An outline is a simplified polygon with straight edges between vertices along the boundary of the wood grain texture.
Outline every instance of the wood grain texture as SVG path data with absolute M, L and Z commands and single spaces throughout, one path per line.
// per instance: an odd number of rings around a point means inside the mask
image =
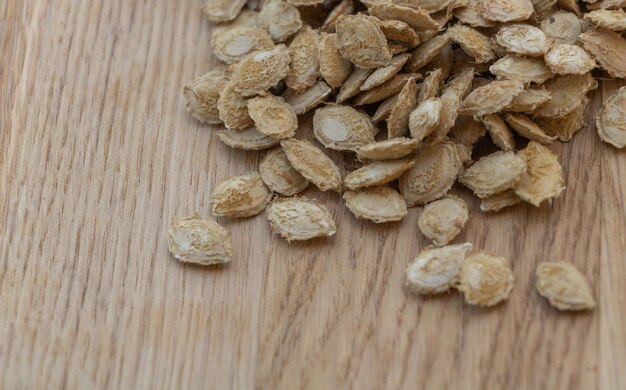
M 406 265 L 426 242 L 418 235 L 415 208 L 403 222 L 379 226 L 355 221 L 338 195 L 306 190 L 327 205 L 338 222 L 338 234 L 332 239 L 290 245 L 271 235 L 264 215 L 244 220 L 220 220 L 232 233 L 236 253 L 230 266 L 207 268 L 180 265 L 168 255 L 163 236 L 171 223 L 196 211 L 208 215 L 211 190 L 224 177 L 256 169 L 262 154 L 232 150 L 220 143 L 211 128 L 200 125 L 184 112 L 181 90 L 184 83 L 214 67 L 209 48 L 210 27 L 195 1 L 127 0 L 4 0 L 0 8 L 0 388 L 172 388 L 267 389 L 330 388 L 378 389 L 387 388 L 626 389 L 626 153 L 599 142 L 592 123 L 570 143 L 554 145 L 564 164 L 568 189 L 551 207 L 519 206 L 498 214 L 480 214 L 479 202 L 459 187 L 453 190 L 471 204 L 472 217 L 461 239 L 511 259 L 516 283 L 509 303 L 487 310 L 468 307 L 456 293 L 428 300 L 407 295 L 401 288 Z M 599 305 L 593 313 L 563 314 L 551 308 L 533 289 L 534 266 L 541 260 L 572 261 L 590 277 Z M 622 83 L 604 82 L 591 103 L 591 112 Z

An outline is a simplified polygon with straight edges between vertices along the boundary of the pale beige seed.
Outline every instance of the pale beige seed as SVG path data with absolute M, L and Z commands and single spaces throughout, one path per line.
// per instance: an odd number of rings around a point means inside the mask
M 511 188 L 516 184 L 527 169 L 525 160 L 511 151 L 500 151 L 483 157 L 459 174 L 459 182 L 471 189 L 479 198 L 484 198 Z
M 492 195 L 482 199 L 480 207 L 481 211 L 486 212 L 496 212 L 502 210 L 503 208 L 510 207 L 522 202 L 522 199 L 518 197 L 513 189 L 511 189 Z
M 240 217 L 247 217 L 255 215 L 263 211 L 270 200 L 271 200 L 272 194 L 265 185 L 261 177 L 258 173 L 250 173 L 227 179 L 216 186 L 211 199 L 212 213 L 217 216 Z
M 544 56 L 545 62 L 552 72 L 556 74 L 583 74 L 588 72 L 595 68 L 596 64 L 595 60 L 583 49 L 577 45 L 560 44 L 552 47 Z
M 222 264 L 230 261 L 232 256 L 232 246 L 230 233 L 216 222 L 209 218 L 201 218 L 197 215 L 179 221 L 168 230 L 167 241 L 167 245 L 170 252 L 176 259 L 183 263 L 190 263 L 204 265 Z
M 271 137 L 258 131 L 255 127 L 251 127 L 244 130 L 222 130 L 217 132 L 218 136 L 223 143 L 233 148 L 245 150 L 261 150 L 270 148 L 278 144 L 280 140 Z
M 605 101 L 601 109 L 596 112 L 596 122 L 599 136 L 604 141 L 618 148 L 622 148 L 626 147 L 626 87 L 622 87 Z
M 560 310 L 584 310 L 593 309 L 596 305 L 593 294 L 588 282 L 585 277 L 577 268 L 570 264 L 562 262 L 541 262 L 536 269 L 536 280 L 535 285 L 540 295 L 548 299 L 551 305 Z
M 584 23 L 574 13 L 565 11 L 557 11 L 548 15 L 541 21 L 540 26 L 548 38 L 552 39 L 557 44 L 576 44 L 578 40 L 578 36 L 585 30 Z
M 550 47 L 551 42 L 542 30 L 534 26 L 526 24 L 514 24 L 501 27 L 495 37 L 495 41 L 501 46 L 505 48 L 507 52 L 515 54 L 534 56 L 541 56 L 545 54 Z
M 596 60 L 602 69 L 606 70 L 613 78 L 626 78 L 626 40 L 618 34 L 614 32 L 605 30 L 598 29 L 596 30 L 588 31 L 580 35 L 580 40 L 583 46 Z
M 485 19 L 483 15 L 485 11 L 483 6 L 482 1 L 468 1 L 465 6 L 454 9 L 454 15 L 460 22 L 473 27 L 492 27 L 496 25 L 496 23 L 492 21 Z
M 571 112 L 579 106 L 589 91 L 597 88 L 598 82 L 588 73 L 583 75 L 564 75 L 558 76 L 547 81 L 544 85 L 546 89 L 551 96 L 550 100 L 537 108 L 533 113 L 539 116 L 559 118 L 564 116 Z
M 336 24 L 337 20 L 340 16 L 345 15 L 352 14 L 354 11 L 354 4 L 353 0 L 342 0 L 339 4 L 335 6 L 325 19 L 320 30 L 327 33 L 335 33 L 336 29 Z
M 545 16 L 554 11 L 554 7 L 558 0 L 531 0 L 534 10 L 535 16 L 534 14 L 534 19 L 541 19 L 547 17 Z
M 515 150 L 515 142 L 513 133 L 501 116 L 497 114 L 489 114 L 481 117 L 481 120 L 490 135 L 493 142 L 503 151 L 510 151 Z
M 464 294 L 465 302 L 469 304 L 488 307 L 493 306 L 507 299 L 513 287 L 514 278 L 507 259 L 482 251 L 467 256 L 461 265 L 459 273 L 457 289 Z
M 292 196 L 301 192 L 306 189 L 309 183 L 306 179 L 295 170 L 289 161 L 284 151 L 280 148 L 275 148 L 267 153 L 260 163 L 259 168 L 261 177 L 265 184 L 274 192 L 286 196 Z
M 368 91 L 363 92 L 356 97 L 353 101 L 352 104 L 356 106 L 374 103 L 385 99 L 402 91 L 409 81 L 419 79 L 422 75 L 415 73 L 403 73 L 396 76 L 383 84 Z
M 424 101 L 417 106 L 411 113 L 409 119 L 409 126 L 411 137 L 418 142 L 422 141 L 436 130 L 441 118 L 443 107 L 442 101 L 438 98 L 432 98 Z
M 529 113 L 535 111 L 540 106 L 546 103 L 551 99 L 551 94 L 543 87 L 538 88 L 531 88 L 527 89 L 515 97 L 514 97 L 512 102 L 503 109 L 503 111 Z
M 545 201 L 558 197 L 565 188 L 565 184 L 562 169 L 555 154 L 546 147 L 537 142 L 531 141 L 528 146 L 517 154 L 526 162 L 527 170 L 521 176 L 519 181 L 515 184 L 514 188 L 515 194 L 525 201 L 538 207 Z
M 258 131 L 277 139 L 283 139 L 293 137 L 298 127 L 298 121 L 297 116 L 291 105 L 285 102 L 282 97 L 269 95 L 265 96 L 260 96 L 252 99 L 247 102 L 249 115 L 253 120 Z
M 258 27 L 258 12 L 254 10 L 244 8 L 236 18 L 230 22 L 222 23 L 212 26 L 211 34 L 212 40 L 215 39 L 222 34 L 234 29 L 242 27 Z
M 471 87 L 474 74 L 473 68 L 469 68 L 447 83 L 440 99 L 443 107 L 438 125 L 438 126 L 433 134 L 434 141 L 438 141 L 444 138 L 452 128 L 456 122 L 461 104 L 462 99 L 468 92 Z
M 406 23 L 398 20 L 383 20 L 380 24 L 380 28 L 387 40 L 405 45 L 410 48 L 416 47 L 419 42 L 419 37 L 415 30 Z
M 592 22 L 596 27 L 603 28 L 608 30 L 617 31 L 622 31 L 626 30 L 626 12 L 622 9 L 618 9 L 614 10 L 598 10 L 587 13 L 584 15 L 584 19 Z
M 361 92 L 360 88 L 361 86 L 373 71 L 372 69 L 364 69 L 355 67 L 351 74 L 345 81 L 342 85 L 337 95 L 336 99 L 337 103 L 341 103 L 348 99 L 352 98 Z
M 400 92 L 398 96 L 398 100 L 396 104 L 392 109 L 387 121 L 388 138 L 402 137 L 408 132 L 409 116 L 415 107 L 416 103 L 417 87 L 415 79 L 410 79 Z
M 331 191 L 341 191 L 342 178 L 338 167 L 331 159 L 318 148 L 307 141 L 298 140 L 293 138 L 281 141 L 281 145 L 293 167 L 303 176 L 318 187 L 322 191 L 333 190 Z
M 454 0 L 397 0 L 393 3 L 403 6 L 418 9 L 422 9 L 426 11 L 431 14 L 444 10 L 448 8 L 453 8 L 458 6 Z
M 458 235 L 464 227 L 469 217 L 468 207 L 463 200 L 457 197 L 449 196 L 427 204 L 423 209 L 418 219 L 418 226 L 422 234 L 431 240 L 437 246 L 441 246 L 446 245 L 458 236 Z
M 504 23 L 518 21 L 523 21 L 529 19 L 534 13 L 533 3 L 528 0 L 482 0 L 483 10 L 484 10 L 481 16 L 488 20 Z
M 412 159 L 395 160 L 375 161 L 365 165 L 347 175 L 344 180 L 344 185 L 351 190 L 356 190 L 368 187 L 379 186 L 390 182 L 400 177 L 406 171 L 412 168 L 415 163 Z
M 280 0 L 273 0 L 265 2 L 259 14 L 259 26 L 266 29 L 275 42 L 284 42 L 301 28 L 303 24 L 298 10 L 293 4 Z
M 622 8 L 626 8 L 626 0 L 601 0 L 591 4 L 587 4 L 587 8 L 591 10 L 605 9 L 610 10 L 616 10 Z
M 229 64 L 237 63 L 251 53 L 257 51 L 265 51 L 274 48 L 274 43 L 272 39 L 264 29 L 257 27 L 239 27 L 224 32 L 212 38 L 211 43 L 213 49 L 213 53 L 222 61 Z
M 213 22 L 226 22 L 231 21 L 237 17 L 245 5 L 247 0 L 206 0 L 203 9 L 206 14 L 208 19 Z
M 589 101 L 587 98 L 584 98 L 582 103 L 569 113 L 564 116 L 559 118 L 541 117 L 537 117 L 535 121 L 548 135 L 555 136 L 560 140 L 564 142 L 570 141 L 577 132 L 585 126 L 584 114 Z
M 422 294 L 426 295 L 443 293 L 448 291 L 456 282 L 461 265 L 472 248 L 471 243 L 465 243 L 461 244 L 442 247 L 429 247 L 422 249 L 412 263 L 407 266 L 406 275 L 405 287 L 410 291 L 416 294 Z
M 393 108 L 397 103 L 399 96 L 396 94 L 384 100 L 378 107 L 372 117 L 372 122 L 377 123 L 381 121 L 386 120 L 389 116 Z
M 341 86 L 345 80 L 349 77 L 352 72 L 352 66 L 349 60 L 348 60 L 342 56 L 338 48 L 338 42 L 336 34 L 330 34 L 322 33 L 319 43 L 319 59 L 320 73 L 328 85 L 333 88 L 337 88 Z
M 442 27 L 431 17 L 427 11 L 420 9 L 416 9 L 397 5 L 391 2 L 386 2 L 388 3 L 379 4 L 369 8 L 370 14 L 382 20 L 397 20 L 407 23 L 412 28 L 417 31 L 439 30 Z
M 530 140 L 549 145 L 556 139 L 556 137 L 547 135 L 539 126 L 524 114 L 514 113 L 509 113 L 505 115 L 505 119 L 509 126 L 513 129 L 520 135 Z
M 318 47 L 319 37 L 318 33 L 309 26 L 305 26 L 295 35 L 289 47 L 289 55 L 291 60 L 289 64 L 289 69 L 284 80 L 287 86 L 291 89 L 297 92 L 301 92 L 312 86 L 316 83 L 319 70 L 319 52 Z
M 317 109 L 313 117 L 313 131 L 316 139 L 327 148 L 336 150 L 349 151 L 356 151 L 363 146 L 375 142 L 374 137 L 377 131 L 367 115 L 351 107 L 337 104 L 328 104 L 325 106 Z
M 460 99 L 465 98 L 472 89 L 474 80 L 475 73 L 473 68 L 468 68 L 458 74 L 453 78 L 445 84 L 442 94 L 442 99 L 446 94 L 451 94 L 455 96 Z
M 379 26 L 376 18 L 362 14 L 355 15 L 347 15 L 339 17 L 336 27 L 336 31 L 339 44 L 339 48 L 344 57 L 348 59 L 359 68 L 370 69 L 387 65 L 391 61 L 392 55 L 388 48 L 387 41 Z
M 360 87 L 360 91 L 366 91 L 383 84 L 395 76 L 401 69 L 408 60 L 411 55 L 404 53 L 393 57 L 390 64 L 386 66 L 377 69 L 372 73 L 368 77 L 365 81 Z
M 405 67 L 410 71 L 414 72 L 422 68 L 434 59 L 446 46 L 450 41 L 450 36 L 447 34 L 440 34 L 422 43 L 412 52 L 411 57 Z
M 346 191 L 343 195 L 347 207 L 354 215 L 358 219 L 365 219 L 370 220 L 376 223 L 383 223 L 399 221 L 407 215 L 407 208 L 404 199 L 398 192 L 391 188 L 386 186 L 376 186 L 354 191 Z
M 419 142 L 416 140 L 408 138 L 399 137 L 369 144 L 359 148 L 357 155 L 359 160 L 364 161 L 368 161 L 375 160 L 379 161 L 397 159 L 407 156 L 417 150 Z
M 505 55 L 489 67 L 489 71 L 499 79 L 510 80 L 519 80 L 526 84 L 532 82 L 540 84 L 546 81 L 554 75 L 546 65 L 542 58 L 525 57 L 516 55 Z
M 414 167 L 404 173 L 400 179 L 399 186 L 400 191 L 407 203 L 408 207 L 425 204 L 443 197 L 453 185 L 462 166 L 462 163 L 457 145 L 453 140 L 445 139 L 439 143 L 434 145 L 424 145 L 416 155 Z
M 290 89 L 287 89 L 282 96 L 287 103 L 291 105 L 297 115 L 300 115 L 305 113 L 316 107 L 327 99 L 328 96 L 332 93 L 332 89 L 323 81 L 319 81 L 310 88 L 300 93 L 298 93 Z
M 448 28 L 446 33 L 450 35 L 451 39 L 455 42 L 469 55 L 478 63 L 483 63 L 488 62 L 495 58 L 495 52 L 493 51 L 489 37 L 470 27 L 461 24 L 457 24 Z
M 320 237 L 333 236 L 336 232 L 336 225 L 331 215 L 328 211 L 322 204 L 315 200 L 302 197 L 290 198 L 277 199 L 270 204 L 267 209 L 268 220 L 273 233 L 278 234 L 289 242 L 294 241 L 302 241 Z
M 464 146 L 469 153 L 471 158 L 471 153 L 476 143 L 486 135 L 486 127 L 472 116 L 459 116 L 454 125 L 448 134 L 451 138 L 458 142 L 458 144 Z
M 475 89 L 465 98 L 460 107 L 460 114 L 475 115 L 480 116 L 498 112 L 511 103 L 514 97 L 518 95 L 524 91 L 524 83 L 518 80 L 500 80 L 492 82 L 486 86 Z
M 443 75 L 443 79 L 449 78 L 452 74 L 455 58 L 455 51 L 451 42 L 450 42 L 427 64 L 422 68 L 422 73 L 428 73 L 437 69 L 440 69 Z M 459 48 L 458 51 L 465 53 L 462 49 Z M 470 58 L 472 62 L 475 62 L 474 59 L 469 57 L 466 58 Z M 457 72 L 453 74 L 460 73 Z
M 278 45 L 271 50 L 265 51 L 260 51 L 245 58 L 237 67 L 233 74 L 231 83 L 234 91 L 244 97 L 262 94 L 275 85 L 286 76 L 289 69 L 290 58 L 288 49 L 283 45 Z
M 417 104 L 420 104 L 428 99 L 436 97 L 438 95 L 444 80 L 443 69 L 435 69 L 429 73 L 421 84 L 420 87 L 417 98 Z
M 232 82 L 229 82 L 224 85 L 220 91 L 220 95 L 217 101 L 217 106 L 219 117 L 226 127 L 230 129 L 238 129 L 243 130 L 253 125 L 253 121 L 248 112 L 246 100 L 234 90 Z
M 196 119 L 203 123 L 216 124 L 223 123 L 219 116 L 219 112 L 217 104 L 220 91 L 229 80 L 224 67 L 219 67 L 196 79 L 185 86 L 183 91 L 186 102 L 185 106 L 188 112 L 192 114 Z

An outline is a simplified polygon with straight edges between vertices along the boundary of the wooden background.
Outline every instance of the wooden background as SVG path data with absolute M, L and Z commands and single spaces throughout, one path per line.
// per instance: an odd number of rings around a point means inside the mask
M 209 50 L 210 26 L 194 0 L 3 0 L 0 5 L 0 389 L 61 388 L 371 389 L 394 388 L 616 389 L 626 389 L 626 153 L 599 142 L 592 124 L 570 143 L 554 145 L 564 163 L 568 189 L 551 207 L 520 206 L 491 216 L 478 212 L 478 201 L 456 188 L 471 205 L 472 217 L 460 239 L 510 258 L 516 280 L 509 303 L 487 310 L 466 306 L 458 294 L 426 299 L 406 295 L 402 289 L 405 266 L 426 242 L 418 235 L 415 208 L 403 222 L 379 226 L 355 221 L 336 194 L 319 194 L 310 188 L 306 194 L 321 198 L 338 222 L 338 234 L 332 239 L 291 245 L 270 235 L 265 215 L 245 220 L 220 220 L 232 233 L 236 253 L 229 266 L 210 268 L 183 266 L 168 255 L 164 239 L 169 224 L 196 211 L 209 216 L 211 189 L 226 176 L 256 169 L 261 154 L 232 150 L 221 143 L 210 128 L 197 124 L 184 110 L 181 91 L 183 84 L 215 65 Z M 534 266 L 542 260 L 572 261 L 589 276 L 599 305 L 592 313 L 565 314 L 552 309 L 533 289 Z M 620 84 L 605 81 L 591 104 L 592 111 Z

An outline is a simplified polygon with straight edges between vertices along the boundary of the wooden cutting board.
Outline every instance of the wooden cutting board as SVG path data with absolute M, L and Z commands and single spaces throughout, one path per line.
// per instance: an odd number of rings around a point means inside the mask
M 160 0 L 6 0 L 0 3 L 0 222 L 0 388 L 56 388 L 377 389 L 388 388 L 427 389 L 625 389 L 626 380 L 626 153 L 598 141 L 591 114 L 622 83 L 604 82 L 589 107 L 588 125 L 571 143 L 553 145 L 564 165 L 568 189 L 549 207 L 519 206 L 494 215 L 480 213 L 477 200 L 460 188 L 453 189 L 471 205 L 471 220 L 459 239 L 509 258 L 513 267 L 515 286 L 509 302 L 489 310 L 467 306 L 458 294 L 426 299 L 406 295 L 402 288 L 405 266 L 425 244 L 416 228 L 417 208 L 401 223 L 381 225 L 356 221 L 336 194 L 306 190 L 329 207 L 339 226 L 333 239 L 290 245 L 270 234 L 265 215 L 243 220 L 219 219 L 232 233 L 235 253 L 230 266 L 207 268 L 181 265 L 168 255 L 164 238 L 169 224 L 196 211 L 209 216 L 211 190 L 225 177 L 256 169 L 262 154 L 229 149 L 219 141 L 213 128 L 200 125 L 184 112 L 182 85 L 216 65 L 209 53 L 210 26 L 195 0 L 164 1 Z M 549 306 L 533 289 L 534 265 L 543 260 L 563 260 L 575 264 L 589 276 L 599 306 L 594 312 L 574 314 L 560 313 Z

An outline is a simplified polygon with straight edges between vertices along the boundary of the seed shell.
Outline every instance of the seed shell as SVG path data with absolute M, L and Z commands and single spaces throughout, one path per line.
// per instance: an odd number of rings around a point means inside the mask
M 272 194 L 264 184 L 261 177 L 258 173 L 250 173 L 227 179 L 216 186 L 211 201 L 212 213 L 217 216 L 240 217 L 247 217 L 255 215 L 263 211 L 266 206 L 271 199 Z
M 293 168 L 284 151 L 280 148 L 275 148 L 267 153 L 260 163 L 259 168 L 260 174 L 264 183 L 274 192 L 286 196 L 292 196 L 298 194 L 308 187 L 309 182 Z
M 472 248 L 470 243 L 446 246 L 442 247 L 429 247 L 422 249 L 415 259 L 407 268 L 405 286 L 408 290 L 416 294 L 428 295 L 444 293 L 450 289 L 456 282 L 461 265 Z
M 331 215 L 328 211 L 322 204 L 315 200 L 302 197 L 290 198 L 276 199 L 268 206 L 267 210 L 268 220 L 273 233 L 278 234 L 289 242 L 294 241 L 302 241 L 320 237 L 333 236 L 336 232 L 336 225 Z
M 354 214 L 357 219 L 367 219 L 377 223 L 382 223 L 398 221 L 404 218 L 407 214 L 407 208 L 403 197 L 396 191 L 389 187 L 381 186 L 371 187 L 355 191 L 346 191 L 343 195 L 347 208 Z
M 570 264 L 562 262 L 541 262 L 536 269 L 536 282 L 535 286 L 540 294 L 549 300 L 550 304 L 560 310 L 582 310 L 593 309 L 596 305 L 592 291 L 585 277 L 577 268 Z
M 232 246 L 230 233 L 216 222 L 209 218 L 204 218 L 194 215 L 176 223 L 168 230 L 167 241 L 167 245 L 170 252 L 176 259 L 183 263 L 192 263 L 202 265 L 224 264 L 230 261 L 232 256 Z
M 297 171 L 308 180 L 317 186 L 322 191 L 332 190 L 333 191 L 340 191 L 342 181 L 339 169 L 335 163 L 325 154 L 318 148 L 314 146 L 309 142 L 295 139 L 294 138 L 281 141 L 281 145 L 293 167 Z

